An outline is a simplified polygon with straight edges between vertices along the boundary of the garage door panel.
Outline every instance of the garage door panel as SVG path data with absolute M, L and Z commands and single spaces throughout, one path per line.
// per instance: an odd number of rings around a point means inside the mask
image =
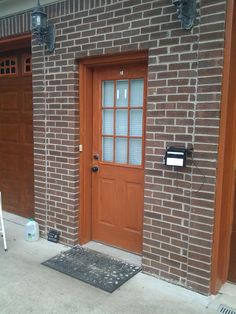
M 22 128 L 22 143 L 25 144 L 32 145 L 33 139 L 32 129 L 32 125 L 23 125 Z
M 34 201 L 34 189 L 33 185 L 27 184 L 24 191 L 24 203 L 26 208 L 31 208 Z M 32 211 L 28 211 L 28 212 L 25 216 L 29 217 L 33 217 L 32 215 Z
M 28 169 L 28 168 L 32 169 L 33 167 L 33 161 L 31 157 L 31 154 L 28 154 L 28 157 L 27 154 L 24 154 L 24 158 L 23 156 L 21 164 L 24 169 Z M 29 172 L 25 171 L 24 173 L 24 177 L 27 178 L 28 178 L 32 179 L 33 177 L 33 172 Z
M 33 121 L 32 102 L 32 77 L 22 75 L 21 59 L 23 58 L 25 52 L 21 51 L 14 57 L 18 59 L 17 63 L 19 67 L 16 75 L 11 77 L 6 78 L 0 77 L 0 190 L 3 194 L 3 201 L 4 209 L 26 217 L 33 217 L 34 194 L 33 161 L 33 129 L 32 125 Z
M 19 124 L 21 121 L 21 116 L 16 112 L 9 113 L 11 114 L 5 112 L 0 110 L 0 114 L 1 112 L 0 119 L 0 124 L 8 122 L 6 123 L 8 124 Z
M 0 186 L 3 196 L 3 205 L 4 209 L 12 209 L 14 206 L 17 207 L 21 204 L 21 194 L 20 183 L 18 179 L 18 177 L 13 175 L 12 172 L 8 172 L 4 171 L 5 172 L 0 172 L 1 177 L 1 181 Z
M 25 125 L 29 125 L 31 128 L 32 130 L 32 116 L 28 113 L 22 113 L 21 116 L 21 123 Z
M 28 113 L 32 114 L 32 92 L 30 91 L 24 91 L 23 94 L 23 108 L 22 108 L 24 112 L 30 112 Z
M 19 159 L 17 155 L 11 154 L 12 155 L 4 153 L 6 154 L 0 152 L 0 161 L 1 159 L 0 168 L 0 173 L 2 178 L 2 176 L 4 177 L 10 175 L 11 175 L 12 172 L 16 172 L 15 173 L 19 171 Z
M 1 123 L 0 128 L 0 141 L 3 142 L 18 143 L 20 140 L 20 129 L 18 125 L 16 124 L 11 124 Z
M 15 111 L 17 112 L 19 108 L 18 105 L 18 93 L 16 92 L 2 92 L 1 95 L 0 105 L 0 109 L 3 111 Z
M 19 144 L 13 144 L 12 146 L 11 142 L 8 142 L 0 141 L 0 151 L 1 153 L 9 155 L 9 156 L 13 154 L 16 155 L 18 155 L 22 149 L 23 148 L 21 144 L 17 143 Z M 17 158 L 19 158 L 18 156 Z

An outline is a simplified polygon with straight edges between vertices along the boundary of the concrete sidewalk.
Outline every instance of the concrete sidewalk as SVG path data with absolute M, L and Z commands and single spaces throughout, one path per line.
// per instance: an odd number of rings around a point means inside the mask
M 54 244 L 43 239 L 36 242 L 26 242 L 23 237 L 25 220 L 21 218 L 8 213 L 4 213 L 5 226 L 7 235 L 8 252 L 3 251 L 3 244 L 0 238 L 0 313 L 13 314 L 21 313 L 19 314 L 37 313 L 44 314 L 61 313 L 65 314 L 74 313 L 154 313 L 166 314 L 168 313 L 181 314 L 187 313 L 194 314 L 204 314 L 217 313 L 217 308 L 221 303 L 236 307 L 235 295 L 236 289 L 231 290 L 215 297 L 206 297 L 147 275 L 140 273 L 131 279 L 112 294 L 108 293 L 41 265 L 42 262 L 68 248 L 59 244 Z

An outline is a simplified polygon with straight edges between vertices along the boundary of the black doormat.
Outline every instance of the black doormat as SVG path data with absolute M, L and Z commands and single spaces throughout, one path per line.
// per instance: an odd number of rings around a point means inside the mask
M 79 246 L 76 246 L 71 249 L 56 256 L 42 263 L 44 265 L 73 277 L 94 286 L 111 293 L 132 277 L 141 270 L 141 268 L 113 258 L 109 256 L 102 254 L 86 248 L 83 248 Z

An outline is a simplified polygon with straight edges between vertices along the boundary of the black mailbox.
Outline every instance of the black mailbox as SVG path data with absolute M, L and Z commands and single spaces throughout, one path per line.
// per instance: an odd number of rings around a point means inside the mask
M 184 167 L 185 167 L 186 163 L 187 149 L 184 148 L 168 147 L 165 154 L 165 165 L 169 166 Z

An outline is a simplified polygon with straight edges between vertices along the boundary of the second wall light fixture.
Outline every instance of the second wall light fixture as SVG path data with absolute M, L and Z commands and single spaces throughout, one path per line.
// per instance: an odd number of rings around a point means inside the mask
M 189 30 L 193 27 L 196 16 L 196 0 L 172 0 L 173 4 L 175 5 L 177 9 L 177 13 L 178 17 L 181 21 L 181 25 L 184 29 Z

